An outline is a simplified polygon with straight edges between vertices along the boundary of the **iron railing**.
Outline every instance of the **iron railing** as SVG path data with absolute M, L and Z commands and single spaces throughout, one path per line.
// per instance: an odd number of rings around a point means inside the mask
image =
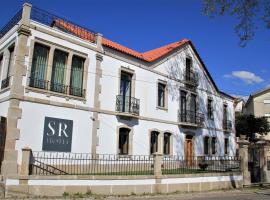
M 223 156 L 225 157 L 208 157 L 206 156 L 185 158 L 181 156 L 170 156 L 166 157 L 163 157 L 162 172 L 162 174 L 183 174 L 204 173 L 226 172 L 241 172 L 240 165 L 241 160 L 237 157 Z
M 30 175 L 120 175 L 153 175 L 154 173 L 153 165 L 154 161 L 152 156 L 141 155 L 137 155 L 122 157 L 118 155 L 102 155 L 82 153 L 74 153 L 52 152 L 46 152 L 32 152 L 32 156 L 30 160 Z
M 50 82 L 50 90 L 58 93 L 68 94 L 68 86 L 63 84 L 54 82 Z
M 226 131 L 231 131 L 232 129 L 232 121 L 228 120 L 223 120 L 223 129 Z
M 18 24 L 22 17 L 22 9 L 20 10 L 16 13 L 14 17 L 12 17 L 9 21 L 0 31 L 0 39 L 9 31 L 16 25 Z
M 139 115 L 140 105 L 140 100 L 133 97 L 120 95 L 117 95 L 116 98 L 116 111 L 121 112 L 128 113 L 132 114 Z
M 73 86 L 68 86 L 63 84 L 55 83 L 42 79 L 41 79 L 30 77 L 29 80 L 29 86 L 35 88 L 36 88 L 53 91 L 54 92 L 61 93 L 69 95 L 81 97 L 85 97 L 86 94 L 86 90 L 81 88 L 71 87 Z
M 179 122 L 184 123 L 192 124 L 200 126 L 202 126 L 204 121 L 204 114 L 193 111 L 187 110 L 180 111 L 179 109 L 178 119 L 179 117 Z
M 54 26 L 63 31 L 76 36 L 94 43 L 96 42 L 96 32 L 87 28 L 81 26 L 64 18 L 48 12 L 44 10 L 40 9 L 36 7 L 32 7 L 31 11 L 31 15 L 30 18 L 35 21 L 51 27 L 53 27 Z
M 48 90 L 49 88 L 49 81 L 41 79 L 30 77 L 29 80 L 30 80 L 29 82 L 29 86 L 32 87 L 41 89 Z
M 8 77 L 4 79 L 1 81 L 1 89 L 3 89 L 8 87 L 10 83 L 10 77 Z
M 69 94 L 74 96 L 85 97 L 86 90 L 84 89 L 71 86 L 69 86 Z
M 186 84 L 190 84 L 194 86 L 197 86 L 198 84 L 198 76 L 196 72 L 195 74 L 195 72 L 191 70 L 192 71 L 184 71 L 184 79 Z

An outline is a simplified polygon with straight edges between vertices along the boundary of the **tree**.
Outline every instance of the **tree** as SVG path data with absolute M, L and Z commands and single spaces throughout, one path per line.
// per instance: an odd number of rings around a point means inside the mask
M 238 115 L 240 116 L 236 116 L 235 126 L 236 128 L 236 136 L 245 135 L 250 139 L 248 140 L 253 141 L 256 139 L 255 136 L 256 133 L 262 135 L 266 135 L 270 130 L 270 126 L 267 120 L 267 118 L 263 117 L 256 117 L 253 115 Z
M 247 42 L 254 37 L 258 22 L 263 22 L 266 28 L 270 30 L 270 0 L 204 0 L 204 6 L 203 10 L 205 15 L 212 17 L 217 16 L 223 16 L 228 14 L 237 18 L 239 22 L 235 26 L 235 30 L 240 39 L 239 43 L 241 47 L 246 46 Z

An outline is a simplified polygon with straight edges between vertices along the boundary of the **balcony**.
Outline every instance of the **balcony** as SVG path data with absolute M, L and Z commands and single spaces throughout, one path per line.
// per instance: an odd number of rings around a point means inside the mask
M 190 86 L 197 87 L 198 83 L 198 77 L 197 73 L 196 73 L 193 71 L 188 71 L 190 72 L 184 71 L 184 80 L 186 85 Z
M 85 98 L 85 89 L 79 88 L 74 87 L 65 85 L 64 84 L 54 83 L 51 82 L 46 80 L 29 77 L 29 85 L 30 87 L 54 92 L 72 96 L 81 97 Z
M 119 112 L 120 115 L 130 117 L 134 116 L 138 116 L 139 115 L 140 105 L 140 100 L 133 97 L 120 95 L 117 95 L 116 98 L 116 111 Z
M 180 124 L 180 125 L 185 126 L 197 127 L 201 127 L 203 126 L 204 118 L 204 114 L 188 110 L 187 110 L 183 112 L 179 111 L 178 119 Z
M 10 83 L 10 77 L 6 77 L 8 78 L 2 80 L 1 85 L 1 89 L 4 89 L 8 87 Z
M 223 120 L 223 127 L 224 131 L 228 132 L 232 131 L 232 122 L 229 120 Z

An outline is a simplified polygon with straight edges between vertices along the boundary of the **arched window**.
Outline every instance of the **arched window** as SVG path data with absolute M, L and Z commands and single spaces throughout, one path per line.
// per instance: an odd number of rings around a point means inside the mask
M 204 154 L 207 155 L 209 154 L 209 138 L 210 137 L 206 136 L 204 138 Z
M 128 155 L 129 153 L 129 137 L 130 129 L 126 128 L 120 128 L 119 131 L 119 149 L 118 151 L 120 155 Z
M 170 150 L 170 144 L 171 146 L 170 142 L 171 144 L 170 139 L 171 139 L 170 136 L 171 138 L 171 133 L 166 132 L 165 131 L 164 136 L 163 140 L 164 138 L 163 143 L 163 154 L 165 155 L 169 155 L 171 153 Z
M 159 132 L 155 131 L 153 131 L 151 132 L 150 145 L 150 153 L 152 154 L 158 152 L 158 138 Z

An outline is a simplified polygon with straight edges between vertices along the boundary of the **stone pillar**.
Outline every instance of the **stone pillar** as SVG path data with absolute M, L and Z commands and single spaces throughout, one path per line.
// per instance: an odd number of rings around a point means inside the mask
M 96 41 L 97 47 L 99 52 L 103 52 L 102 43 L 102 34 L 98 33 L 96 35 Z
M 22 161 L 21 166 L 20 175 L 24 176 L 28 176 L 29 174 L 29 166 L 32 152 L 30 148 L 26 147 L 22 149 Z
M 17 31 L 18 35 L 17 42 L 15 48 L 15 54 L 14 58 L 15 58 L 14 66 L 11 67 L 12 71 L 11 73 L 13 77 L 11 82 L 10 91 L 10 98 L 7 117 L 7 124 L 6 141 L 5 146 L 4 159 L 2 165 L 2 174 L 6 177 L 10 175 L 18 175 L 18 169 L 17 160 L 18 154 L 15 148 L 16 144 L 16 140 L 18 140 L 20 136 L 20 129 L 17 128 L 18 121 L 21 117 L 22 110 L 20 107 L 20 99 L 24 94 L 24 87 L 22 84 L 23 77 L 26 76 L 27 69 L 28 65 L 24 62 L 25 58 L 28 54 L 28 49 L 27 44 L 28 38 L 31 34 L 29 25 L 30 21 L 31 5 L 26 3 L 23 6 L 22 19 L 19 26 Z
M 162 154 L 158 153 L 155 153 L 153 154 L 154 158 L 154 173 L 155 177 L 160 178 L 162 174 L 162 156 L 163 158 Z
M 154 158 L 154 174 L 156 182 L 155 187 L 155 191 L 153 192 L 157 193 L 161 193 L 162 188 L 161 190 L 162 184 L 161 186 L 162 170 L 162 161 L 163 155 L 157 152 L 153 154 Z
M 95 110 L 99 110 L 100 108 L 100 101 L 99 97 L 101 92 L 101 86 L 100 81 L 102 74 L 101 64 L 103 60 L 103 56 L 101 54 L 97 53 L 96 56 L 96 73 L 95 80 L 94 99 L 94 108 Z M 98 131 L 100 124 L 99 116 L 97 111 L 95 111 L 94 113 L 93 111 L 92 122 L 93 120 L 92 131 L 92 147 L 91 152 L 94 154 L 96 154 L 97 149 L 96 151 L 99 142 L 98 135 Z
M 241 160 L 241 169 L 243 176 L 243 185 L 250 185 L 251 183 L 250 172 L 248 170 L 248 148 L 249 142 L 246 140 L 241 140 L 238 142 L 239 146 L 239 156 Z

